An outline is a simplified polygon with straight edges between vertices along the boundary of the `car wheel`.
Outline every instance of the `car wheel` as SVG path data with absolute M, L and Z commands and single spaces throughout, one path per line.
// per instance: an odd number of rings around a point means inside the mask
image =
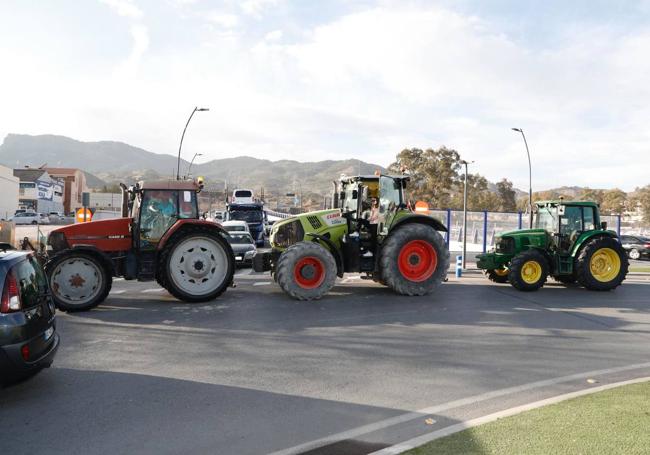
M 640 253 L 635 247 L 628 252 L 628 256 L 630 259 L 637 260 L 640 258 Z

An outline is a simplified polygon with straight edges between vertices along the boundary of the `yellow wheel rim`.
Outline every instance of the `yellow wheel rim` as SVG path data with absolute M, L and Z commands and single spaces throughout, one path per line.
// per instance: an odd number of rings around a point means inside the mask
M 590 260 L 590 270 L 593 277 L 600 282 L 609 282 L 615 279 L 618 275 L 621 269 L 621 261 L 617 252 L 609 248 L 601 248 L 593 254 Z
M 524 264 L 521 270 L 521 277 L 524 282 L 528 284 L 534 284 L 538 282 L 542 276 L 542 266 L 537 261 L 531 260 L 524 263 Z
M 508 269 L 504 267 L 505 268 L 495 269 L 494 268 L 494 273 L 499 276 L 503 277 L 508 275 Z

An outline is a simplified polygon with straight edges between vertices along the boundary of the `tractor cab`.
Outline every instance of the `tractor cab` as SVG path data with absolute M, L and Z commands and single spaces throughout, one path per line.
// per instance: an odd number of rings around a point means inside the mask
M 606 229 L 606 224 L 601 226 L 597 204 L 592 202 L 566 202 L 561 201 L 542 201 L 536 203 L 535 212 L 535 228 L 547 231 L 552 237 L 551 243 L 559 253 L 570 254 L 573 246 L 580 238 L 582 234 L 599 229 Z
M 359 231 L 365 231 L 370 232 L 374 235 L 381 234 L 386 235 L 399 210 L 406 207 L 405 189 L 409 176 L 372 175 L 368 176 L 343 177 L 340 182 L 338 196 L 332 199 L 339 202 L 336 206 L 340 208 L 344 217 L 351 221 L 350 232 Z
M 199 185 L 193 181 L 154 181 L 152 182 L 140 182 L 128 190 L 131 201 L 129 215 L 133 220 L 134 246 L 138 249 L 144 251 L 153 251 L 166 233 L 178 220 L 199 218 L 197 194 L 200 189 Z

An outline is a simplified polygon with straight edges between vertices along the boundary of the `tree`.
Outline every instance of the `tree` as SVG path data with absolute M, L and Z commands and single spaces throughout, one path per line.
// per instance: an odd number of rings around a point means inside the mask
M 587 187 L 587 188 L 582 189 L 578 197 L 581 200 L 597 202 L 598 204 L 602 204 L 604 195 L 604 191 L 602 190 L 592 189 Z
M 634 193 L 634 195 L 631 199 L 630 204 L 635 209 L 639 209 L 642 215 L 644 223 L 650 223 L 650 185 L 641 188 L 637 188 Z
M 517 209 L 516 193 L 513 188 L 513 183 L 504 178 L 496 184 L 497 193 L 499 200 L 499 209 L 503 211 L 512 212 L 516 211 Z
M 613 214 L 622 215 L 625 211 L 627 207 L 627 194 L 623 191 L 619 189 L 613 189 L 611 190 L 605 190 L 602 197 L 601 207 L 601 211 L 606 214 Z
M 460 157 L 457 151 L 443 147 L 436 150 L 432 149 L 421 150 L 416 148 L 403 150 L 396 156 L 396 161 L 389 166 L 390 172 L 400 172 L 405 169 L 411 175 L 410 198 L 426 200 L 431 206 L 442 208 L 450 207 L 453 193 L 459 181 L 459 172 L 461 168 Z

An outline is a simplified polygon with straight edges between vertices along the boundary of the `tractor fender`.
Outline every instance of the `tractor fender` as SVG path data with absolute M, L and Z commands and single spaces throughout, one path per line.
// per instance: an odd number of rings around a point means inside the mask
M 108 272 L 109 276 L 114 276 L 115 270 L 112 258 L 103 251 L 93 245 L 83 244 L 75 244 L 75 245 L 67 249 L 62 250 L 58 252 L 53 256 L 48 259 L 48 263 L 58 256 L 60 254 L 64 254 L 71 250 L 78 251 L 82 251 L 97 257 Z M 46 265 L 47 268 L 47 262 Z
M 307 233 L 306 235 L 313 238 L 313 241 L 320 241 L 326 244 L 328 248 L 334 257 L 336 263 L 337 269 L 337 276 L 342 278 L 344 273 L 343 260 L 341 252 L 332 241 L 332 240 L 325 236 L 313 233 Z
M 603 230 L 598 230 L 596 231 L 592 231 L 586 234 L 581 235 L 572 247 L 571 250 L 571 256 L 575 258 L 580 252 L 580 251 L 585 244 L 592 239 L 598 237 L 605 237 L 618 238 L 618 236 L 615 232 L 611 231 Z
M 448 232 L 448 230 L 441 222 L 434 218 L 426 215 L 416 214 L 410 214 L 403 217 L 396 221 L 391 227 L 391 231 L 400 226 L 410 223 L 417 223 L 424 224 L 428 225 L 432 227 L 437 231 L 444 232 Z
M 227 240 L 229 235 L 228 233 L 220 224 L 205 220 L 191 218 L 193 219 L 179 219 L 172 225 L 162 237 L 159 242 L 157 248 L 158 251 L 162 250 L 169 239 L 177 232 L 181 229 L 188 226 L 195 226 L 195 225 L 212 228 Z

